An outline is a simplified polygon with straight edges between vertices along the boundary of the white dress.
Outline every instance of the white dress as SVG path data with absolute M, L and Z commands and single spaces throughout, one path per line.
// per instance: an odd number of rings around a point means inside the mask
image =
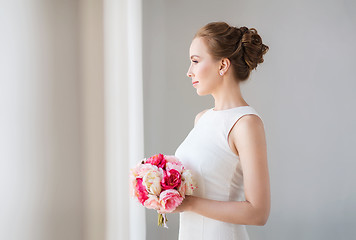
M 234 124 L 238 119 L 247 114 L 254 114 L 260 117 L 255 110 L 250 106 L 242 106 L 223 110 L 216 111 L 212 108 L 206 111 L 200 118 L 196 124 L 175 152 L 175 156 L 179 158 L 184 166 L 191 171 L 198 187 L 194 192 L 194 196 L 215 200 L 224 201 L 245 201 L 243 181 L 243 174 L 239 158 L 236 154 L 232 152 L 229 146 L 227 136 Z M 191 212 L 180 213 L 179 236 L 179 240 L 248 240 L 249 238 L 245 225 L 241 225 L 224 222 L 205 217 L 201 215 Z

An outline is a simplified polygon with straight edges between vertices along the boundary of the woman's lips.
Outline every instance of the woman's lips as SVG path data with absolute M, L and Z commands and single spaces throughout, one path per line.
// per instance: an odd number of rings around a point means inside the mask
M 198 84 L 199 81 L 195 81 L 191 84 L 195 85 Z

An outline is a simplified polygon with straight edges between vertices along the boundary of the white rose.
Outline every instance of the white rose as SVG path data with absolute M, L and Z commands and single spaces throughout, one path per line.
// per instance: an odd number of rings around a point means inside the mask
M 148 192 L 148 193 L 153 194 L 157 196 L 159 196 L 159 195 L 161 191 L 161 186 L 160 181 L 161 183 L 161 173 L 157 170 L 149 170 L 143 177 L 143 182 L 142 182 Z
M 141 164 L 137 170 L 137 177 L 139 177 L 143 178 L 148 172 L 153 171 L 158 171 L 158 170 L 157 166 L 149 164 Z
M 191 195 L 193 194 L 193 190 L 196 188 L 194 180 L 192 175 L 190 171 L 188 170 L 184 170 L 182 174 L 182 182 L 185 186 L 185 195 Z

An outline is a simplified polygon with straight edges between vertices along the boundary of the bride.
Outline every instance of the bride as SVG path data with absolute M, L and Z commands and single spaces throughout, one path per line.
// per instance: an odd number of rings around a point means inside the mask
M 187 196 L 180 206 L 173 212 L 180 212 L 179 240 L 185 240 L 249 240 L 245 225 L 253 225 L 262 226 L 266 224 L 270 211 L 270 190 L 266 142 L 263 122 L 256 110 L 243 99 L 240 89 L 240 83 L 248 79 L 251 71 L 263 62 L 263 55 L 269 50 L 268 46 L 264 45 L 256 29 L 243 27 L 238 28 L 223 22 L 211 22 L 200 29 L 194 37 L 190 47 L 190 54 L 191 64 L 187 74 L 196 90 L 199 96 L 211 94 L 215 101 L 215 106 L 201 112 L 196 115 L 194 127 L 177 149 L 175 154 L 182 162 L 186 168 L 191 170 L 196 181 L 198 187 L 192 196 Z

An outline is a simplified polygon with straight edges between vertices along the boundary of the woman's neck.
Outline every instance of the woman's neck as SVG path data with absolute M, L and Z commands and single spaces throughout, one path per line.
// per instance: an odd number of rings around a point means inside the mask
M 244 106 L 248 105 L 244 99 L 243 99 L 240 88 L 240 85 L 236 80 L 232 79 L 223 79 L 221 84 L 216 90 L 216 91 L 211 94 L 214 98 L 215 102 L 215 106 L 214 109 L 217 110 L 222 110 L 231 108 L 235 107 Z

